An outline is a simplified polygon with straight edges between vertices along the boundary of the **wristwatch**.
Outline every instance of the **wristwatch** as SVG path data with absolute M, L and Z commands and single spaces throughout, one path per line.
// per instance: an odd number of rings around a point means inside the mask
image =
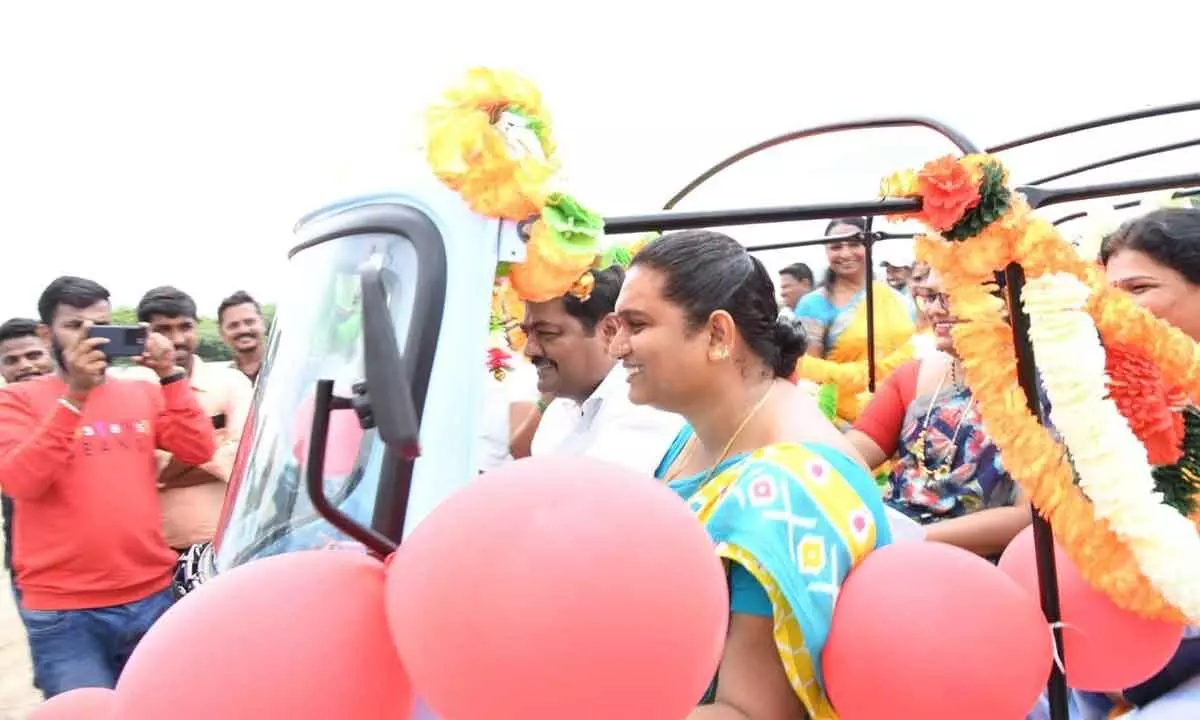
M 188 376 L 185 371 L 178 371 L 160 379 L 160 385 L 165 386 L 184 379 Z

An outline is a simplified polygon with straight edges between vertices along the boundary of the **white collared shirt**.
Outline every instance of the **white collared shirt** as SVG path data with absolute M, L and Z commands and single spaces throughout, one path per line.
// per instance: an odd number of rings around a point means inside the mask
M 532 407 L 538 397 L 536 372 L 532 365 L 522 360 L 513 360 L 514 367 L 499 381 L 487 370 L 484 419 L 481 454 L 479 471 L 493 470 L 512 458 L 510 452 L 510 437 L 515 428 L 510 427 L 510 407 L 518 403 L 524 403 Z
M 618 362 L 597 388 L 581 405 L 567 399 L 556 399 L 547 407 L 531 443 L 531 455 L 536 456 L 559 454 L 584 455 L 615 463 L 652 475 L 685 422 L 681 416 L 629 402 L 626 370 Z

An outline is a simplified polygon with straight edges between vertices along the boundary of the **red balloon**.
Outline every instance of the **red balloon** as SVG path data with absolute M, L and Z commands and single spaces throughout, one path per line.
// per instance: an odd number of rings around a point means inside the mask
M 1010 720 L 1024 717 L 1033 707 L 1047 681 L 1052 664 L 1051 633 L 1036 601 L 985 559 L 941 542 L 896 543 L 873 552 L 849 575 L 839 594 L 822 662 L 826 690 L 841 720 L 877 720 L 881 718 L 921 718 L 925 720 Z
M 116 720 L 116 694 L 113 690 L 105 688 L 81 688 L 57 695 L 38 706 L 28 715 L 28 720 Z
M 413 705 L 410 685 L 388 633 L 384 608 L 384 572 L 381 562 L 357 553 L 328 550 L 293 553 L 257 560 L 215 578 L 181 600 L 162 617 L 139 644 L 118 681 L 118 717 L 122 720 L 262 720 L 267 717 L 294 720 L 329 720 L 333 718 L 405 718 Z
M 729 605 L 724 571 L 702 526 L 679 497 L 651 478 L 608 463 L 577 457 L 544 457 L 516 461 L 483 476 L 456 493 L 424 520 L 391 559 L 387 584 L 388 619 L 397 646 L 418 692 L 437 716 L 451 720 L 603 720 L 633 716 L 641 720 L 681 720 L 700 701 L 718 666 L 728 625 Z
M 1165 666 L 1179 647 L 1184 629 L 1181 625 L 1142 618 L 1115 605 L 1109 597 L 1089 585 L 1068 556 L 1056 545 L 1056 561 L 1063 635 L 1063 658 L 1069 685 L 1076 689 L 1098 692 L 1114 692 L 1135 686 L 1150 678 Z M 1035 598 L 1040 597 L 1032 528 L 1027 528 L 1013 540 L 1003 554 L 999 566 Z
M 354 409 L 332 409 L 329 419 L 324 467 L 324 476 L 328 478 L 345 478 L 354 470 L 365 433 Z M 309 395 L 298 408 L 293 423 L 293 436 L 296 442 L 293 450 L 295 459 L 301 463 L 307 463 L 315 401 L 313 397 Z

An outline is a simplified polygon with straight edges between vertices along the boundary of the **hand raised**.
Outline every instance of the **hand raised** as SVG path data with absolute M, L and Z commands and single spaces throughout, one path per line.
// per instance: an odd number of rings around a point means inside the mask
M 147 334 L 143 353 L 137 361 L 140 365 L 150 368 L 161 378 L 165 378 L 178 370 L 174 355 L 174 346 L 162 333 L 152 332 L 147 329 Z M 144 322 L 143 327 L 148 327 Z
M 108 342 L 108 338 L 88 336 L 93 323 L 85 322 L 78 333 L 63 350 L 64 370 L 68 377 L 68 384 L 72 395 L 86 395 L 90 390 L 103 381 L 109 362 L 102 346 Z

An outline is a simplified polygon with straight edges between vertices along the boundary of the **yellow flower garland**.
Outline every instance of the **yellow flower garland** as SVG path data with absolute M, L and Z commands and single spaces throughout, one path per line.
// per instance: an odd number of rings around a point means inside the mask
M 847 362 L 837 362 L 805 355 L 798 361 L 795 371 L 796 378 L 810 381 L 819 386 L 832 384 L 837 390 L 837 415 L 846 422 L 853 422 L 861 412 L 870 398 L 868 392 L 868 365 L 867 361 Z M 880 382 L 902 365 L 915 357 L 914 346 L 911 339 L 876 362 L 876 382 Z
M 1090 584 L 1109 595 L 1119 606 L 1144 616 L 1185 623 L 1190 613 L 1165 598 L 1157 584 L 1146 577 L 1128 542 L 1112 528 L 1109 520 L 1097 516 L 1092 503 L 1076 485 L 1066 451 L 1028 410 L 1013 364 L 997 363 L 996 358 L 1015 357 L 1011 329 L 1001 314 L 1000 301 L 992 295 L 994 274 L 1013 262 L 1020 262 L 1030 279 L 1063 272 L 1091 286 L 1087 309 L 1104 341 L 1144 348 L 1170 385 L 1180 387 L 1193 399 L 1200 397 L 1200 352 L 1190 338 L 1139 308 L 1128 295 L 1099 281 L 1094 265 L 1083 261 L 1050 223 L 1034 216 L 1022 198 L 1013 194 L 999 218 L 987 223 L 973 236 L 953 243 L 932 235 L 917 239 L 918 257 L 934 266 L 942 277 L 955 314 L 965 321 L 953 328 L 955 343 L 963 359 L 966 377 L 991 436 L 1015 481 L 1054 528 L 1056 538 Z M 920 212 L 916 217 L 941 233 L 955 226 L 945 221 L 947 207 L 960 206 L 959 221 L 978 204 L 980 185 L 976 185 L 974 201 L 952 185 L 962 179 L 949 176 L 944 159 L 920 172 L 897 173 L 884 181 L 885 195 L 927 198 L 937 192 L 937 223 Z M 968 182 L 981 183 L 979 168 L 1000 163 L 984 156 L 969 156 L 958 161 Z

